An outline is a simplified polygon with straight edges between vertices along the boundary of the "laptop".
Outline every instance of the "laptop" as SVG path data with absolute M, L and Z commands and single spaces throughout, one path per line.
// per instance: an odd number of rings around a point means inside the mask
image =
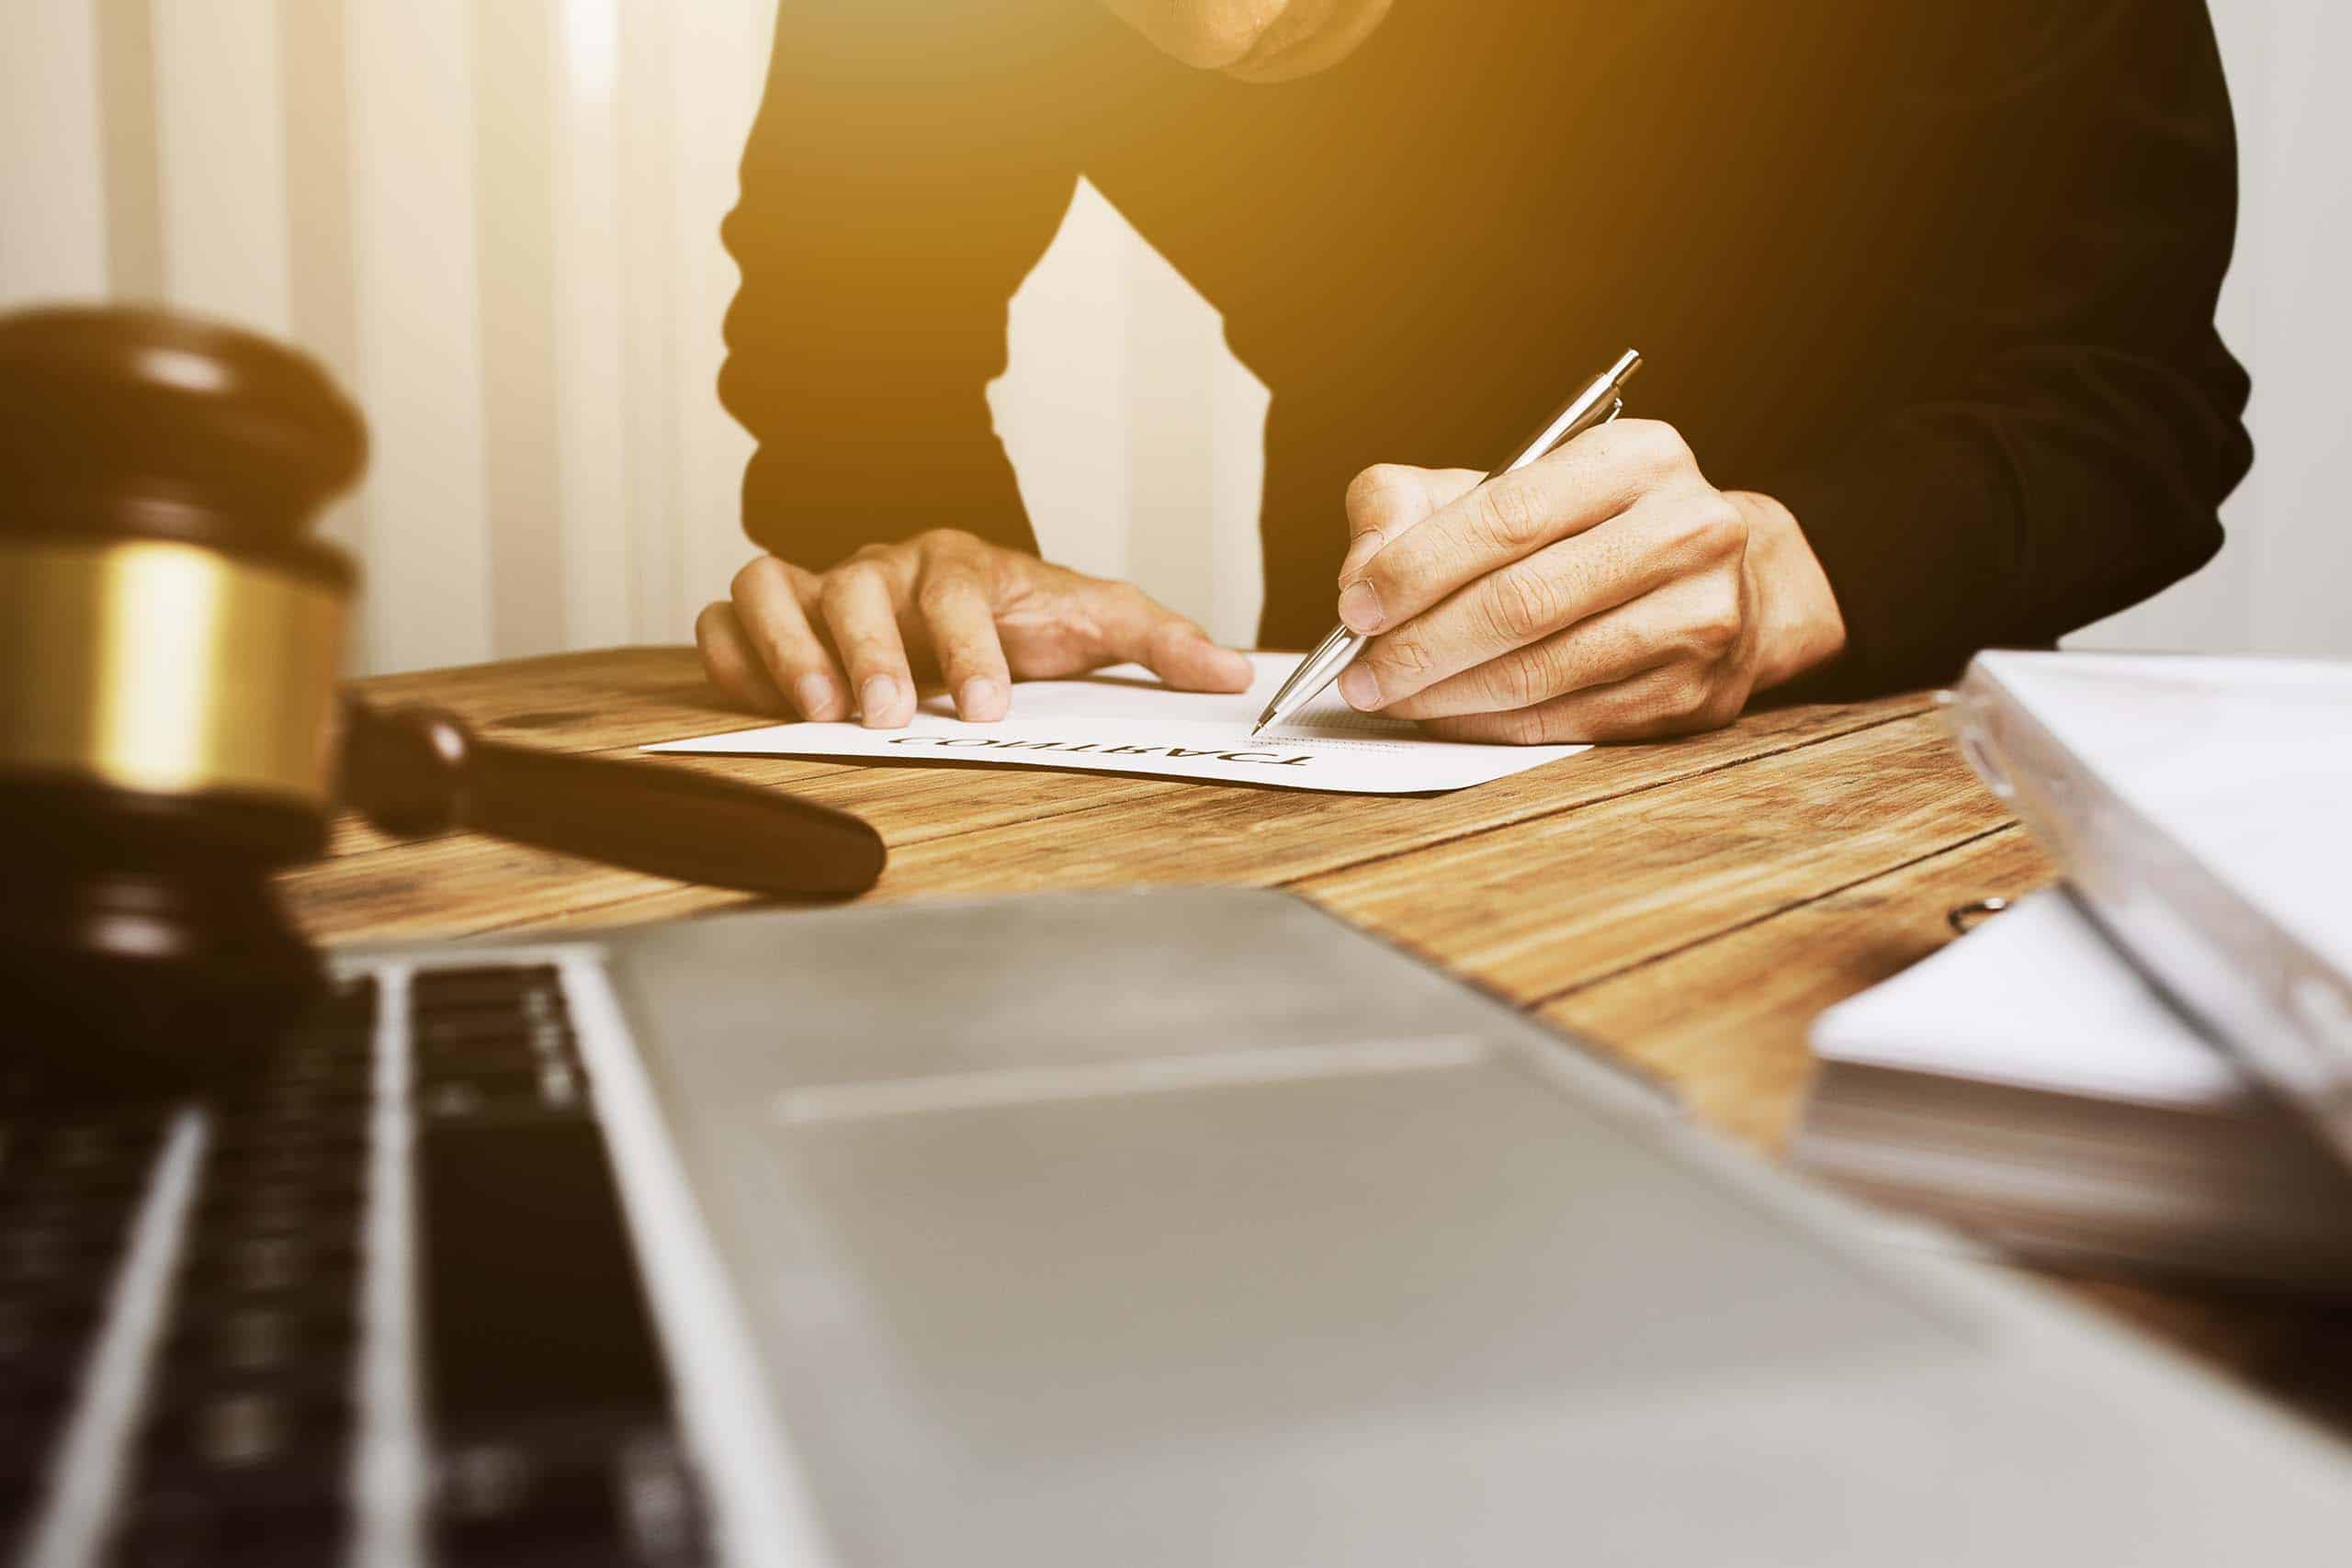
M 1863 1217 L 1690 1127 L 1655 1089 L 1502 1004 L 1283 894 L 1201 889 L 752 914 L 582 938 L 366 949 L 336 955 L 336 993 L 285 1041 L 267 1078 L 232 1100 L 66 1113 L 25 1099 L 0 1112 L 0 1550 L 28 1564 L 1081 1565 L 1545 1563 L 1905 1565 L 2337 1561 L 2352 1530 L 2352 1465 L 2334 1440 L 2014 1280 L 1877 1241 Z

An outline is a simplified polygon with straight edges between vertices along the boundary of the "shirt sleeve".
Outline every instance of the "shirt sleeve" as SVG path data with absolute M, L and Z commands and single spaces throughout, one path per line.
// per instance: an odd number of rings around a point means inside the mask
M 1010 466 L 992 427 L 984 387 L 1004 368 L 1007 299 L 1050 240 L 1075 182 L 1075 166 L 1057 156 L 1052 125 L 1017 92 L 1052 42 L 1037 29 L 1003 28 L 989 6 L 884 0 L 798 0 L 781 7 L 766 93 L 742 163 L 741 199 L 721 231 L 742 280 L 727 319 L 720 400 L 758 441 L 742 485 L 744 529 L 764 549 L 819 570 L 861 546 L 949 525 L 1024 550 L 1035 547 Z
M 2249 382 L 2216 333 L 2213 310 L 2233 243 L 2236 201 L 2234 130 L 2210 20 L 2198 0 L 2120 0 L 2074 6 L 1988 4 L 1943 9 L 1951 37 L 1911 37 L 1905 122 L 1882 140 L 1860 183 L 1893 265 L 1904 265 L 1892 317 L 1926 372 L 1882 415 L 1853 430 L 1822 460 L 1758 483 L 1794 513 L 1827 574 L 1849 627 L 1849 651 L 1812 689 L 1847 694 L 1943 682 L 1981 647 L 2039 646 L 2156 592 L 2207 561 L 2222 543 L 2215 508 L 2248 468 L 2252 447 L 2241 422 Z

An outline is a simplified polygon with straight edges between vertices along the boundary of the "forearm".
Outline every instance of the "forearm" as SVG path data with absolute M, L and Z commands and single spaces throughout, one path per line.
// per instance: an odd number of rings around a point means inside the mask
M 723 232 L 743 280 L 727 319 L 721 400 L 760 444 L 745 475 L 743 525 L 760 545 L 805 567 L 820 570 L 864 545 L 890 543 L 943 526 L 1023 549 L 1034 546 L 1012 472 L 991 426 L 984 388 L 1005 367 L 1007 299 L 1050 237 L 1075 179 L 1069 130 L 1030 86 L 1023 41 L 975 9 L 943 7 L 931 36 L 911 37 L 891 10 L 855 0 L 801 0 L 782 11 L 768 89 L 743 159 L 741 198 Z

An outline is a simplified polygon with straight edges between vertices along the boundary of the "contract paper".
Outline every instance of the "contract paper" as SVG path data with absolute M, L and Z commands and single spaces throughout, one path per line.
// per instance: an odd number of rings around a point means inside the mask
M 1173 693 L 1139 665 L 1121 665 L 1076 680 L 1017 683 L 1008 719 L 989 725 L 957 720 L 944 694 L 927 700 L 905 730 L 869 729 L 853 723 L 792 723 L 646 746 L 650 752 L 786 756 L 903 762 L 939 761 L 1137 773 L 1341 793 L 1399 795 L 1452 791 L 1509 776 L 1590 749 L 1586 745 L 1518 746 L 1456 743 L 1431 739 L 1410 722 L 1359 714 L 1329 691 L 1288 722 L 1252 738 L 1250 728 L 1301 656 L 1252 653 L 1257 677 L 1246 694 Z

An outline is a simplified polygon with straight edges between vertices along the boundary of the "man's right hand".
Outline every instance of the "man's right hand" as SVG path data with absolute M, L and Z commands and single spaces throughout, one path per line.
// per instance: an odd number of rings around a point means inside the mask
M 1246 657 L 1213 643 L 1199 626 L 1154 602 L 1131 584 L 1092 578 L 953 530 L 934 530 L 897 544 L 867 546 L 825 572 L 810 571 L 767 554 L 754 558 L 733 578 L 730 601 L 709 604 L 696 619 L 696 639 L 707 673 L 730 700 L 759 710 L 831 722 L 856 716 L 868 728 L 902 728 L 916 711 L 916 672 L 940 676 L 966 721 L 997 721 L 1009 712 L 1012 680 L 1063 677 L 1119 661 L 1141 662 L 1174 689 L 1227 693 L 1247 690 L 1254 673 Z

